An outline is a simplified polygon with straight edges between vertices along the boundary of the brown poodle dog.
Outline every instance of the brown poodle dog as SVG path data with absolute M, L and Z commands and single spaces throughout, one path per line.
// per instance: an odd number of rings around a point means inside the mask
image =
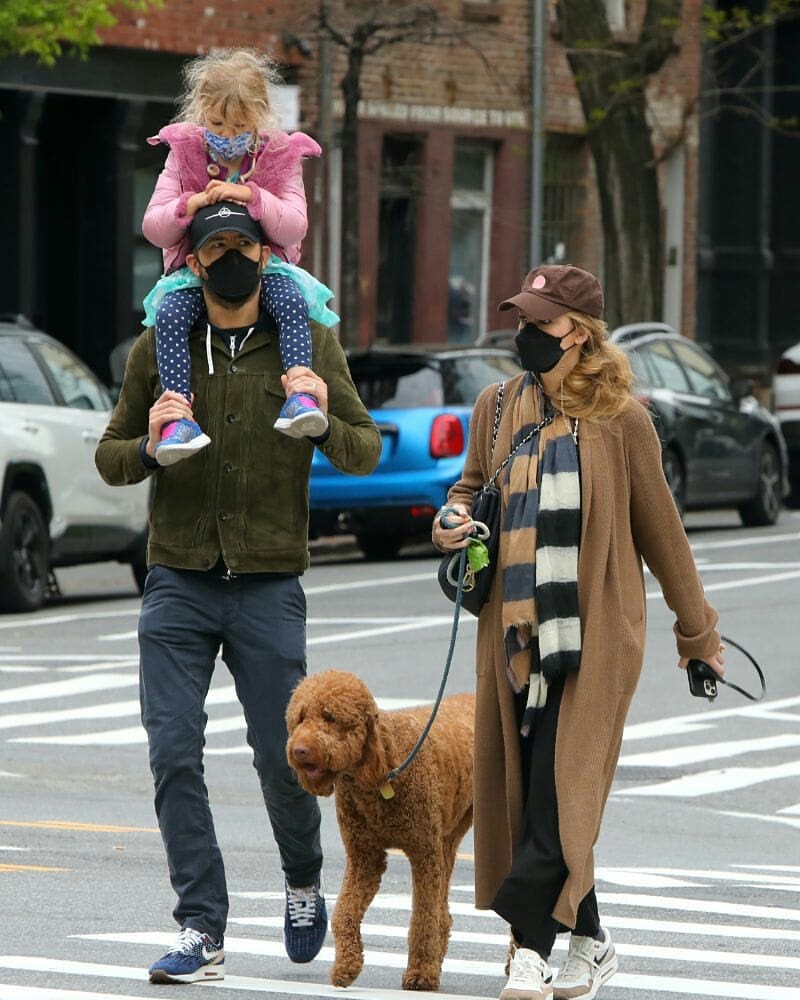
M 437 990 L 451 926 L 447 897 L 458 845 L 472 823 L 473 785 L 474 695 L 465 694 L 449 697 L 442 702 L 434 724 L 412 763 L 390 784 L 394 796 L 388 799 L 380 792 L 389 771 L 405 760 L 430 716 L 430 707 L 387 712 L 379 711 L 366 685 L 352 673 L 328 671 L 305 678 L 295 690 L 287 708 L 288 731 L 287 756 L 303 787 L 314 795 L 329 796 L 335 789 L 337 818 L 346 852 L 345 872 L 332 920 L 336 956 L 331 975 L 333 986 L 346 987 L 355 980 L 364 965 L 360 926 L 365 913 L 376 894 L 387 863 L 387 848 L 401 849 L 410 860 L 413 884 L 412 909 L 408 940 L 408 962 L 402 982 L 404 989 Z

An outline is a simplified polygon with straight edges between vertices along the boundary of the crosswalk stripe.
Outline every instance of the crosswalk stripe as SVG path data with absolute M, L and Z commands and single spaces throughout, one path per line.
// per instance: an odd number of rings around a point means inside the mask
M 16 702 L 66 697 L 98 691 L 138 685 L 138 676 L 122 676 L 115 674 L 92 674 L 78 676 L 65 680 L 20 686 L 0 692 L 0 704 L 8 704 Z
M 689 745 L 660 750 L 620 756 L 619 766 L 636 767 L 679 767 L 752 753 L 800 746 L 800 734 L 786 733 L 768 737 L 745 740 L 735 740 Z
M 619 797 L 638 796 L 653 796 L 691 798 L 735 790 L 762 783 L 800 775 L 800 759 L 772 766 L 725 768 L 705 771 L 658 783 L 618 789 L 611 793 Z
M 226 974 L 225 980 L 202 983 L 202 989 L 224 990 L 229 989 L 262 993 L 276 993 L 303 997 L 332 998 L 339 1000 L 344 996 L 351 1000 L 408 1000 L 409 993 L 400 989 L 378 989 L 371 987 L 349 986 L 345 994 L 341 989 L 325 983 L 311 981 L 299 982 L 293 980 L 257 979 Z M 0 956 L 0 968 L 65 975 L 147 981 L 143 967 L 117 966 L 23 956 Z M 433 993 L 421 991 L 414 994 L 420 997 L 429 997 L 433 1000 L 466 1000 L 462 995 L 439 992 Z M 81 1000 L 111 1000 L 111 995 L 88 993 L 83 989 L 80 994 Z M 55 992 L 42 996 L 40 1000 L 49 1000 L 57 996 Z M 78 997 L 77 993 L 65 991 L 64 998 Z M 0 1000 L 5 1000 L 4 987 L 0 984 Z M 141 998 L 123 997 L 122 1000 L 141 1000 Z M 470 1000 L 482 1000 L 482 997 L 470 997 Z M 120 1000 L 119 995 L 114 995 L 115 1000 Z
M 765 955 L 750 953 L 653 945 L 620 944 L 614 944 L 618 953 L 651 960 L 734 967 L 800 970 L 800 957 Z M 286 956 L 282 942 L 245 938 L 225 937 L 225 952 L 232 954 L 246 954 L 278 958 Z M 129 944 L 145 944 L 168 947 L 174 942 L 174 935 L 158 932 L 142 932 L 120 933 L 106 933 L 74 936 L 82 939 Z M 494 961 L 446 958 L 443 966 L 443 970 L 473 976 L 495 976 L 501 956 Z M 365 950 L 365 964 L 383 967 L 404 968 L 407 960 L 404 953 Z M 322 962 L 333 962 L 334 950 L 324 946 L 317 959 Z
M 695 1000 L 699 997 L 714 997 L 729 1000 L 747 1000 L 768 995 L 771 1000 L 798 1000 L 797 987 L 766 986 L 758 983 L 741 983 L 695 978 L 617 973 L 609 988 L 635 991 L 640 994 L 647 991 L 681 995 Z M 0 956 L 0 968 L 92 977 L 144 980 L 143 968 L 104 965 L 22 956 Z M 223 990 L 230 989 L 252 992 L 271 993 L 342 1000 L 342 991 L 329 985 L 311 981 L 302 982 L 252 978 L 227 975 L 224 980 L 203 985 Z M 398 989 L 379 989 L 355 985 L 348 988 L 346 995 L 354 1000 L 407 1000 L 408 993 Z M 463 995 L 439 992 L 417 994 L 441 1000 L 464 1000 Z M 111 994 L 88 994 L 85 989 L 80 993 L 82 1000 L 110 1000 Z M 52 990 L 48 995 L 18 994 L 37 1000 L 57 1000 L 58 993 Z M 499 963 L 493 963 L 493 978 L 500 980 Z M 70 991 L 63 991 L 65 1000 L 77 995 Z M 4 993 L 0 993 L 1 1000 L 13 1000 Z M 444 973 L 450 971 L 446 959 Z M 471 995 L 470 1000 L 482 999 Z M 119 1000 L 120 994 L 113 994 Z
M 83 989 L 79 991 L 63 989 L 55 989 L 51 987 L 37 987 L 6 984 L 0 984 L 0 1000 L 142 1000 L 142 996 L 135 996 L 127 994 L 93 992 L 89 993 Z

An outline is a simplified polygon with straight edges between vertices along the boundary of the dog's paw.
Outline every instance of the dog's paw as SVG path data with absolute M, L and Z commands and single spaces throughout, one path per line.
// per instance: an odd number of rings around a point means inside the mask
M 402 984 L 403 989 L 421 991 L 437 991 L 440 983 L 440 976 L 438 972 L 431 971 L 427 972 L 416 969 L 407 969 L 403 975 Z
M 331 971 L 331 985 L 342 988 L 350 986 L 358 976 L 363 966 L 363 962 L 357 965 L 336 962 Z

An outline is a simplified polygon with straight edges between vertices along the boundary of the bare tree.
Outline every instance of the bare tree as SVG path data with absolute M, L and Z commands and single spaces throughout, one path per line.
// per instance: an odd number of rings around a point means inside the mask
M 342 165 L 341 170 L 342 243 L 341 248 L 341 308 L 343 337 L 347 342 L 357 336 L 359 321 L 359 182 L 358 159 L 358 109 L 362 94 L 362 71 L 366 60 L 389 47 L 405 43 L 430 44 L 468 44 L 480 55 L 480 51 L 470 40 L 476 29 L 451 20 L 431 3 L 386 3 L 381 0 L 319 0 L 314 29 L 327 36 L 346 56 L 346 68 L 340 84 L 344 108 L 341 130 Z

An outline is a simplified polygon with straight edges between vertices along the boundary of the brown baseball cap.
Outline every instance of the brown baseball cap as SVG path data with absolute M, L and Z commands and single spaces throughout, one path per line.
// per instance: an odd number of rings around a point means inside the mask
M 551 320 L 568 311 L 582 312 L 596 318 L 602 318 L 604 307 L 603 293 L 598 279 L 591 273 L 571 265 L 544 265 L 531 270 L 524 279 L 521 291 L 516 295 L 500 303 L 497 309 L 505 310 L 517 307 L 531 320 Z

